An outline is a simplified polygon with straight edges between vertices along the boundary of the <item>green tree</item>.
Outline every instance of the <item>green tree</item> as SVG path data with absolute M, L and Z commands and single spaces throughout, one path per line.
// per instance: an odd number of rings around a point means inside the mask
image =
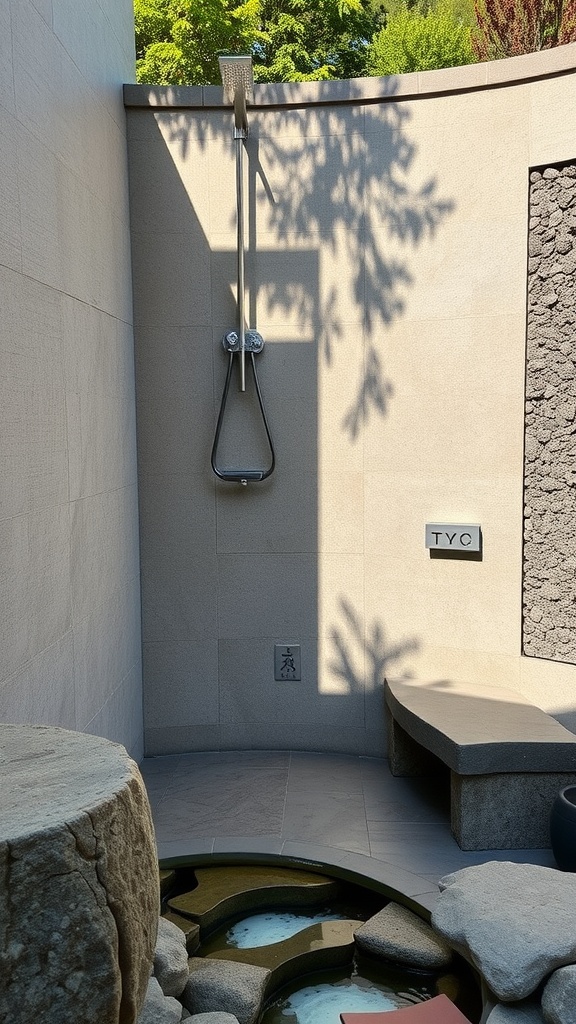
M 364 74 L 366 55 L 370 39 L 383 23 L 384 11 L 381 5 L 367 0 L 261 0 L 260 17 L 262 36 L 254 48 L 255 72 L 258 81 L 294 81 L 353 78 Z
M 471 9 L 460 1 L 457 7 L 453 0 L 442 0 L 426 6 L 422 3 L 417 3 L 410 7 L 405 0 L 401 0 L 393 5 L 388 15 L 385 27 L 374 36 L 367 55 L 366 70 L 369 75 L 387 75 L 471 64 L 476 60 L 472 44 Z
M 474 49 L 478 60 L 498 59 L 549 48 L 576 40 L 576 0 L 476 0 L 475 7 L 478 29 L 473 38 Z
M 258 81 L 296 81 L 354 77 L 364 73 L 365 57 L 370 39 L 383 23 L 384 15 L 381 0 L 247 0 L 239 5 L 236 0 L 135 0 L 137 81 L 152 84 L 218 84 L 220 80 L 217 57 L 219 52 L 249 52 L 253 53 L 255 77 Z
M 240 4 L 227 0 L 134 0 L 136 43 L 136 75 L 139 82 L 159 85 L 182 84 L 214 84 L 219 82 L 218 52 L 247 52 L 260 36 L 258 21 L 259 0 L 248 0 Z

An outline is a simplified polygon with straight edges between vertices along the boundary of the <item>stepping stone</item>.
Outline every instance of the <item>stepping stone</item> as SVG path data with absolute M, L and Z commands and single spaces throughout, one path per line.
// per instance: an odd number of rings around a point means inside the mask
M 242 963 L 226 962 L 193 957 L 189 962 L 190 977 L 182 996 L 182 1003 L 193 1015 L 213 1011 L 216 1006 L 223 1012 L 230 1013 L 235 1016 L 240 1024 L 254 1024 L 260 1013 L 269 972 L 263 968 Z
M 471 1024 L 468 1020 L 445 995 L 440 995 L 428 1000 L 410 1006 L 391 1011 L 362 1013 L 344 1012 L 340 1014 L 341 1024 Z
M 420 967 L 425 970 L 435 970 L 447 967 L 453 959 L 453 953 L 447 942 L 435 934 L 432 927 L 408 909 L 392 902 L 357 928 L 356 939 L 359 949 L 373 957 L 378 957 L 406 966 Z
M 199 923 L 202 931 L 213 928 L 232 915 L 261 907 L 311 905 L 333 897 L 339 892 L 340 886 L 337 881 L 315 873 L 284 868 L 253 866 L 232 866 L 228 867 L 201 868 L 194 870 L 198 885 L 194 890 L 169 899 L 168 905 L 171 910 L 188 917 Z

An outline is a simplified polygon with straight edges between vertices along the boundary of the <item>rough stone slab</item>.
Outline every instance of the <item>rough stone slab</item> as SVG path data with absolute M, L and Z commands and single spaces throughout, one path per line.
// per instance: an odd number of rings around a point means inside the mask
M 165 996 L 156 978 L 150 978 L 143 1007 L 138 1018 L 137 1024 L 180 1024 L 182 1017 L 182 1006 L 175 998 Z
M 533 1000 L 527 1000 L 513 1005 L 509 1005 L 499 1004 L 494 1007 L 486 1019 L 485 1024 L 545 1024 L 545 1019 L 543 1015 L 539 1003 Z
M 360 950 L 374 957 L 379 957 L 399 964 L 430 969 L 440 969 L 448 966 L 453 958 L 452 950 L 446 942 L 435 934 L 431 926 L 406 908 L 392 902 L 364 923 L 355 932 L 356 943 Z
M 270 971 L 256 966 L 228 961 L 193 958 L 189 961 L 190 977 L 182 997 L 183 1005 L 193 1014 L 219 1011 L 229 1013 L 235 1016 L 240 1024 L 254 1024 L 260 1011 Z
M 576 961 L 576 933 L 574 908 L 576 904 L 576 876 L 540 866 L 505 862 L 488 862 L 482 865 L 466 868 L 445 877 L 440 883 L 441 892 L 432 915 L 433 927 L 478 969 L 491 990 L 503 1001 L 519 1001 L 529 996 L 549 973 L 557 968 Z
M 189 974 L 186 944 L 186 936 L 177 925 L 161 917 L 158 924 L 158 933 L 154 961 L 154 974 L 165 996 L 179 997 L 182 993 L 188 980 Z
M 147 795 L 138 768 L 122 747 L 99 737 L 48 727 L 0 725 L 0 887 L 0 1020 L 23 1024 L 35 1018 L 46 1024 L 106 1024 L 134 1024 L 144 1000 L 153 959 L 159 911 L 159 885 L 155 842 Z
M 576 965 L 572 964 L 561 968 L 553 973 L 544 988 L 542 995 L 542 1003 L 543 1018 L 546 1024 L 576 1024 Z

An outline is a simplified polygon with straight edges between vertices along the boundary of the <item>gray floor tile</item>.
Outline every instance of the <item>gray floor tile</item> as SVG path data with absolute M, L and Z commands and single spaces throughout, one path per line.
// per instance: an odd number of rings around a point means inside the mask
M 278 854 L 365 875 L 431 908 L 438 897 L 437 882 L 442 876 L 466 866 L 492 860 L 507 860 L 555 866 L 551 850 L 461 852 L 450 832 L 447 788 L 437 779 L 392 778 L 385 760 L 341 755 L 279 751 L 216 751 L 145 759 L 141 768 L 149 793 L 157 835 L 159 856 L 166 860 L 217 853 Z
M 435 780 L 421 780 L 398 778 L 393 780 L 395 786 L 376 785 L 372 782 L 364 785 L 364 797 L 367 818 L 371 821 L 424 822 L 448 823 L 450 819 L 449 795 L 444 787 L 439 787 Z

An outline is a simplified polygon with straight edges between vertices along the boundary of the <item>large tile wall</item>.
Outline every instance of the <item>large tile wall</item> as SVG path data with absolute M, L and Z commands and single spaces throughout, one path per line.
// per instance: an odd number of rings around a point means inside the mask
M 218 482 L 210 470 L 210 452 L 226 362 L 219 340 L 235 323 L 235 170 L 231 112 L 220 105 L 220 90 L 127 89 L 135 300 L 144 631 L 145 733 L 148 754 L 233 747 L 301 748 L 381 754 L 385 749 L 382 683 L 385 674 L 410 676 L 448 686 L 452 679 L 510 686 L 576 729 L 576 668 L 521 656 L 521 587 L 528 180 L 531 166 L 575 157 L 574 46 L 504 62 L 374 82 L 257 87 L 246 150 L 248 325 L 261 331 L 267 343 L 258 365 L 277 452 L 277 470 L 267 483 L 245 487 Z M 425 522 L 480 523 L 483 534 L 482 560 L 435 558 L 424 547 Z M 235 390 L 222 460 L 227 465 L 265 458 L 250 419 L 254 406 Z M 275 682 L 273 670 L 274 643 L 301 644 L 302 681 Z
M 142 751 L 141 661 L 132 310 L 125 116 L 121 85 L 135 76 L 132 0 L 0 0 L 0 402 L 0 718 L 5 721 L 52 724 L 100 734 L 123 743 L 138 758 Z

